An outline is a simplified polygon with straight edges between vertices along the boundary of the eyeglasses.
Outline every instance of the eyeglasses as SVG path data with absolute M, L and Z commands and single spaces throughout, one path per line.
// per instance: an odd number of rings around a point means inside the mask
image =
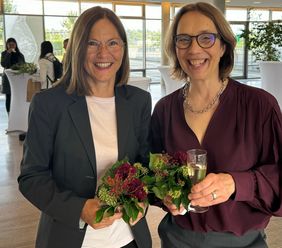
M 174 39 L 175 44 L 177 48 L 182 49 L 186 49 L 190 47 L 192 43 L 192 38 L 196 38 L 196 40 L 198 44 L 201 48 L 210 48 L 215 44 L 216 38 L 220 39 L 221 38 L 219 34 L 213 33 L 203 33 L 195 36 L 191 36 L 186 34 L 180 34 L 175 36 Z
M 121 50 L 122 46 L 123 48 L 125 44 L 121 39 L 112 39 L 104 42 L 96 40 L 89 40 L 88 42 L 88 46 L 96 52 L 104 45 L 110 53 L 111 52 L 115 52 Z

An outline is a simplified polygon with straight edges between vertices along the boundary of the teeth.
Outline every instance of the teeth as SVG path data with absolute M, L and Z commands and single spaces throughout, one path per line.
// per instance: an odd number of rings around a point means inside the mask
M 111 64 L 112 63 L 96 63 L 96 66 L 103 68 L 109 67 Z
M 192 65 L 199 65 L 203 63 L 204 63 L 205 59 L 200 59 L 202 60 L 189 60 Z

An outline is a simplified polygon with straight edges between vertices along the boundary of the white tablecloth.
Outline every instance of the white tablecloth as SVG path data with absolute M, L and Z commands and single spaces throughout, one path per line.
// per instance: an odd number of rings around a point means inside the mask
M 147 91 L 149 90 L 149 86 L 151 82 L 151 78 L 147 77 L 130 77 L 128 81 L 128 84 L 131 85 L 135 86 Z
M 32 78 L 32 76 L 28 74 L 24 74 L 16 75 L 12 70 L 8 69 L 9 70 L 5 70 L 5 72 L 9 80 L 11 88 L 11 104 L 9 116 L 8 121 L 8 125 L 7 132 L 18 131 L 22 131 L 26 132 L 27 131 L 28 123 L 28 112 L 30 103 L 26 101 L 26 97 L 27 85 L 28 79 Z

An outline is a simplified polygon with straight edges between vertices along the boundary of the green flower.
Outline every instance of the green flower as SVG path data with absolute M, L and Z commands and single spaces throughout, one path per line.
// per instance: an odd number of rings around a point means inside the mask
M 103 187 L 101 187 L 98 192 L 98 196 L 100 200 L 106 203 L 107 205 L 115 207 L 116 205 L 117 207 L 117 198 L 111 194 L 109 190 L 107 188 Z
M 168 191 L 168 195 L 172 197 L 174 199 L 179 198 L 181 195 L 181 190 L 172 190 L 172 189 Z

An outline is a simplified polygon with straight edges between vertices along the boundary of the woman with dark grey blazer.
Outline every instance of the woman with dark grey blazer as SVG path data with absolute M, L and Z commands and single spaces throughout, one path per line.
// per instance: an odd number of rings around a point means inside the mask
M 117 248 L 121 247 L 132 248 L 151 248 L 151 238 L 146 220 L 140 213 L 136 221 L 130 225 L 124 222 L 121 213 L 116 213 L 112 216 L 104 218 L 100 223 L 94 224 L 95 215 L 101 204 L 95 195 L 99 179 L 107 168 L 111 166 L 117 159 L 123 159 L 126 155 L 131 162 L 137 162 L 146 163 L 149 151 L 148 140 L 148 134 L 151 112 L 151 98 L 149 93 L 138 88 L 126 85 L 129 73 L 129 62 L 127 42 L 125 31 L 119 19 L 110 9 L 95 7 L 84 12 L 76 22 L 69 42 L 64 64 L 64 74 L 56 86 L 34 96 L 30 108 L 28 129 L 24 145 L 24 153 L 21 165 L 21 172 L 18 180 L 20 190 L 26 198 L 42 212 L 37 234 L 36 247 L 41 248 L 59 248 L 98 247 Z

